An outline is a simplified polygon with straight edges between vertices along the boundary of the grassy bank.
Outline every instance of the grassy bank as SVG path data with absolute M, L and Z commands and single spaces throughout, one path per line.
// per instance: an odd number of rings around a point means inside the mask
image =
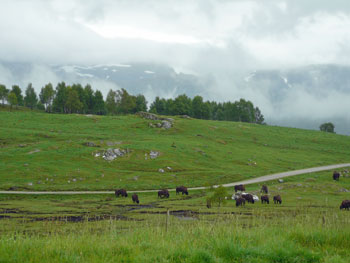
M 174 126 L 168 130 L 149 127 L 149 123 L 158 122 L 143 119 L 137 116 L 98 116 L 45 114 L 45 113 L 17 111 L 0 111 L 0 189 L 36 190 L 111 190 L 116 188 L 137 189 L 155 189 L 164 187 L 173 188 L 179 185 L 196 186 L 223 183 L 260 176 L 272 173 L 330 164 L 348 162 L 350 153 L 350 141 L 347 136 L 324 133 L 316 131 L 257 125 L 244 123 L 175 118 Z M 130 153 L 109 163 L 93 154 L 103 151 L 109 148 L 129 149 Z M 160 156 L 155 159 L 145 158 L 145 154 L 149 154 L 151 150 L 160 152 Z M 93 142 L 97 147 L 86 146 L 85 142 Z M 160 168 L 165 169 L 164 173 L 159 172 Z

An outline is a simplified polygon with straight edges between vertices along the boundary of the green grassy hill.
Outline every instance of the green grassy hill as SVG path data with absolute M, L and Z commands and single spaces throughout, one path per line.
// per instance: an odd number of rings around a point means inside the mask
M 197 186 L 225 183 L 260 176 L 271 173 L 330 164 L 349 162 L 350 150 L 350 140 L 345 136 L 315 131 L 232 122 L 224 122 L 189 119 L 175 117 L 174 126 L 168 130 L 149 127 L 149 123 L 160 122 L 143 119 L 139 116 L 106 116 L 62 115 L 23 111 L 0 111 L 0 189 L 61 190 L 111 190 L 122 187 L 129 189 L 156 189 L 162 187 L 172 188 L 178 185 Z M 109 162 L 100 157 L 95 157 L 96 153 L 102 152 L 109 148 L 130 149 L 129 154 Z M 160 157 L 150 160 L 149 155 L 151 150 L 160 152 Z M 85 142 L 93 142 L 97 147 L 86 146 Z M 159 172 L 159 168 L 164 169 L 164 173 Z

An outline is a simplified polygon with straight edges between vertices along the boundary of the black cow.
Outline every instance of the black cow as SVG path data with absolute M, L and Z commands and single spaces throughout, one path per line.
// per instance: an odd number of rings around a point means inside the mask
M 333 180 L 339 181 L 340 173 L 336 171 L 334 171 L 333 174 Z
M 134 203 L 140 204 L 139 203 L 138 195 L 137 194 L 133 194 L 132 197 L 133 204 Z
M 245 205 L 245 201 L 246 201 L 244 198 L 240 197 L 237 199 L 236 200 L 236 207 L 240 206 L 244 206 Z
M 117 189 L 115 192 L 115 196 L 117 197 L 122 196 L 123 197 L 127 197 L 128 195 L 126 190 L 124 189 Z
M 268 187 L 265 185 L 263 185 L 261 189 L 261 192 L 268 194 Z
M 180 193 L 181 191 L 182 195 L 184 194 L 188 195 L 188 192 L 187 187 L 181 186 L 177 187 L 176 188 L 176 195 Z
M 282 202 L 281 196 L 279 195 L 277 195 L 273 197 L 274 203 L 274 204 L 278 203 L 276 204 L 281 204 Z
M 261 196 L 261 202 L 262 204 L 266 203 L 269 204 L 269 196 L 268 195 L 265 195 Z
M 249 203 L 255 204 L 253 203 L 255 202 L 253 196 L 250 194 L 243 194 L 242 197 Z
M 350 200 L 346 200 L 342 201 L 342 202 L 340 206 L 340 210 L 345 209 L 345 210 L 349 210 L 350 208 Z
M 158 198 L 165 198 L 163 197 L 169 198 L 170 194 L 169 196 L 169 193 L 167 189 L 163 189 L 159 191 L 158 192 Z
M 245 191 L 245 186 L 241 184 L 242 185 L 236 185 L 234 186 L 235 192 L 239 191 L 243 191 L 241 192 Z

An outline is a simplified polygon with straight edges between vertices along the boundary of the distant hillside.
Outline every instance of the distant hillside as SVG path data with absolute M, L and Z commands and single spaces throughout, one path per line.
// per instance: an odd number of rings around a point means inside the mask
M 162 120 L 148 120 L 135 115 L 123 116 L 107 116 L 67 114 L 51 114 L 26 111 L 0 111 L 0 189 L 68 190 L 91 190 L 112 189 L 124 187 L 128 189 L 142 189 L 173 188 L 178 185 L 197 186 L 225 183 L 284 171 L 323 165 L 349 162 L 350 150 L 350 142 L 345 136 L 314 131 L 235 122 L 211 121 L 174 117 L 173 126 L 168 129 L 158 128 Z

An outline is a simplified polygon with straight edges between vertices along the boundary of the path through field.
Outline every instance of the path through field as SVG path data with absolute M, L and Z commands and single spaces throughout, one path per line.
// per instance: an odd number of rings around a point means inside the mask
M 285 172 L 268 175 L 250 179 L 241 181 L 234 182 L 222 185 L 225 187 L 232 187 L 235 185 L 242 184 L 246 185 L 251 184 L 273 180 L 282 178 L 292 176 L 310 173 L 330 170 L 342 168 L 346 167 L 350 167 L 350 163 L 345 163 L 343 164 L 339 164 L 323 166 L 303 169 Z M 0 191 L 0 194 L 23 194 L 34 195 L 47 194 L 64 195 L 69 194 L 67 195 L 90 194 L 114 194 L 114 191 Z M 158 189 L 154 190 L 141 190 L 127 191 L 130 193 L 143 193 L 156 192 L 160 190 Z M 203 186 L 199 187 L 188 188 L 188 190 L 202 190 L 207 188 Z M 175 189 L 167 189 L 170 191 L 175 191 Z

